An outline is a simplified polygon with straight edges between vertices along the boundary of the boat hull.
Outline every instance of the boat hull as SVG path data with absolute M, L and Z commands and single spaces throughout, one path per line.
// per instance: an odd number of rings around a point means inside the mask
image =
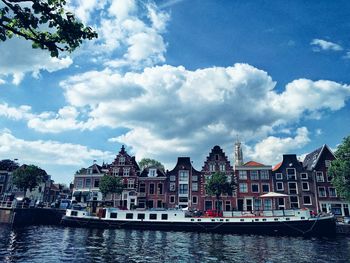
M 82 218 L 66 216 L 62 220 L 61 225 L 75 227 L 97 228 L 108 229 L 106 228 L 122 229 L 159 230 L 168 231 L 187 231 L 216 233 L 247 234 L 270 235 L 308 236 L 333 236 L 336 232 L 336 225 L 333 217 L 310 220 L 305 220 L 285 222 L 173 222 L 163 221 L 165 222 L 139 221 L 115 220 L 92 218 Z

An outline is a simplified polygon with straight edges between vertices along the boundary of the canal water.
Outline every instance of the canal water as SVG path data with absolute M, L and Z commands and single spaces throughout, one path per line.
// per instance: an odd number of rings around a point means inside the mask
M 32 226 L 23 228 L 13 229 L 6 226 L 0 226 L 0 262 L 38 262 L 42 263 L 51 262 L 151 262 L 261 262 L 350 262 L 350 237 L 325 238 L 277 237 L 249 235 L 229 235 L 198 233 L 124 230 L 104 230 L 50 226 Z

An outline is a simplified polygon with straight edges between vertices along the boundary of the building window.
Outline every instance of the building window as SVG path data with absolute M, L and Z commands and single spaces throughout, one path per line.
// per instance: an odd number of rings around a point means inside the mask
M 307 196 L 303 196 L 303 201 L 304 205 L 312 205 L 312 201 L 311 196 L 305 195 Z
M 247 171 L 239 171 L 239 179 L 242 180 L 247 180 Z
M 252 184 L 251 187 L 252 192 L 255 193 L 259 193 L 259 184 Z
M 163 207 L 162 200 L 157 200 L 157 208 L 162 208 Z
M 303 180 L 307 180 L 308 178 L 308 174 L 306 173 L 302 173 L 300 174 L 301 176 L 302 181 Z
M 276 182 L 276 187 L 277 191 L 283 191 L 284 189 L 284 187 L 283 182 Z
M 174 182 L 175 180 L 176 182 L 176 176 L 175 175 L 171 175 L 170 177 L 170 181 Z
M 170 183 L 169 188 L 170 191 L 175 191 L 176 186 L 175 183 Z
M 272 210 L 272 203 L 271 199 L 264 199 L 264 210 Z
M 5 182 L 6 175 L 2 174 L 0 174 L 0 182 Z
M 149 169 L 148 177 L 156 177 L 157 173 L 156 169 Z
M 193 175 L 192 177 L 192 181 L 198 181 L 198 176 L 197 175 Z
M 179 194 L 188 194 L 188 184 L 180 184 L 179 187 Z
M 298 196 L 291 196 L 289 197 L 290 201 L 290 204 L 291 208 L 299 208 L 299 205 Z
M 327 168 L 331 166 L 331 160 L 325 160 L 325 167 L 327 167 Z
M 145 193 L 146 191 L 145 183 L 140 183 L 139 188 L 139 192 L 141 193 Z
M 220 164 L 220 171 L 224 172 L 226 169 L 225 168 L 225 164 Z
M 114 176 L 118 176 L 119 172 L 119 169 L 117 168 L 113 168 L 112 171 L 112 175 Z
M 171 196 L 170 197 L 170 203 L 173 204 L 175 203 L 175 196 L 173 195 Z
M 283 178 L 283 177 L 282 173 L 276 173 L 275 176 L 276 180 L 282 180 Z
M 157 193 L 160 195 L 164 194 L 163 193 L 163 184 L 162 183 L 158 183 Z
M 135 180 L 134 179 L 130 179 L 129 178 L 127 187 L 130 189 L 130 188 L 134 188 Z
M 337 197 L 336 189 L 333 187 L 329 187 L 328 191 L 329 189 L 329 196 L 332 197 Z
M 95 179 L 94 182 L 94 188 L 99 188 L 99 179 Z
M 269 171 L 265 170 L 261 170 L 260 172 L 260 176 L 261 180 L 269 180 Z
M 265 193 L 270 192 L 270 189 L 269 184 L 262 184 L 262 191 Z
M 251 180 L 259 180 L 259 176 L 258 171 L 250 171 L 250 176 Z
M 260 199 L 255 199 L 254 202 L 254 210 L 258 211 L 261 210 L 262 210 L 262 203 Z
M 318 187 L 319 198 L 320 197 L 326 197 L 326 194 L 325 187 Z
M 309 191 L 309 183 L 307 182 L 302 182 L 302 190 L 305 191 Z
M 241 193 L 247 193 L 248 192 L 247 185 L 246 183 L 240 183 L 239 185 L 239 189 Z
M 327 171 L 326 173 L 326 177 L 328 182 L 331 182 L 332 181 L 332 177 Z
M 91 186 L 91 178 L 86 178 L 85 183 L 85 188 L 90 188 Z
M 293 182 L 288 182 L 289 194 L 298 194 L 297 185 L 297 183 Z
M 76 188 L 79 189 L 83 188 L 83 179 L 81 178 L 77 179 L 76 180 Z
M 154 194 L 155 192 L 155 187 L 154 183 L 151 183 L 149 186 L 149 194 Z
M 323 172 L 321 172 L 317 171 L 316 174 L 316 181 L 319 182 L 324 182 L 324 179 Z
M 192 202 L 193 204 L 197 204 L 198 200 L 197 196 L 192 196 Z
M 296 180 L 296 172 L 295 168 L 288 168 L 286 169 L 287 175 L 287 179 L 290 180 Z
M 179 203 L 187 203 L 188 202 L 188 198 L 186 197 L 179 197 Z
M 193 182 L 192 185 L 192 191 L 198 191 L 198 183 L 197 182 Z
M 130 172 L 130 168 L 124 168 L 123 171 L 123 175 L 124 177 L 128 177 Z
M 125 157 L 120 157 L 119 160 L 119 165 L 125 165 Z
M 214 172 L 215 170 L 215 164 L 210 164 L 209 167 L 210 172 Z
M 180 171 L 179 174 L 179 181 L 184 181 L 188 182 L 189 175 L 188 177 L 188 171 Z

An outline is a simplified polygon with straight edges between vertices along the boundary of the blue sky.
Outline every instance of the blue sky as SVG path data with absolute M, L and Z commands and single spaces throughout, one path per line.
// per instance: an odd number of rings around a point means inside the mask
M 72 1 L 68 6 L 83 22 L 94 27 L 99 32 L 99 39 L 87 42 L 72 54 L 63 54 L 57 59 L 51 58 L 47 52 L 31 49 L 30 43 L 16 38 L 0 44 L 0 158 L 18 159 L 20 163 L 34 163 L 49 172 L 55 181 L 69 183 L 77 169 L 91 165 L 93 160 L 111 162 L 123 143 L 137 161 L 144 157 L 154 158 L 164 163 L 167 169 L 172 169 L 178 156 L 190 156 L 194 161 L 194 165 L 199 171 L 213 145 L 220 145 L 232 160 L 233 143 L 238 136 L 243 143 L 245 161 L 253 160 L 273 165 L 280 161 L 283 153 L 295 153 L 301 156 L 327 143 L 333 150 L 350 131 L 350 39 L 350 3 L 346 1 L 217 1 L 202 0 L 136 1 L 131 0 L 117 1 Z

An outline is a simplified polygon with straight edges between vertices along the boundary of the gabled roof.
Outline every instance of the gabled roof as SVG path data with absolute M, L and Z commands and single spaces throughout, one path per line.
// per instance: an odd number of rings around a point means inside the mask
M 155 177 L 165 177 L 165 175 L 164 171 L 161 171 L 163 170 L 156 168 L 158 167 L 148 167 L 146 168 L 141 172 L 140 177 L 148 177 L 149 171 L 151 169 L 156 169 L 157 176 Z
M 253 161 L 250 161 L 246 162 L 243 166 L 255 167 L 260 166 L 264 166 L 266 165 Z
M 325 150 L 327 150 L 333 155 L 334 155 L 333 153 L 325 143 L 323 146 L 306 155 L 303 162 L 303 166 L 308 170 L 313 170 L 316 166 L 320 158 L 320 157 Z
M 275 165 L 272 169 L 272 171 L 278 170 L 281 166 L 282 164 L 282 162 L 279 162 L 279 163 Z

